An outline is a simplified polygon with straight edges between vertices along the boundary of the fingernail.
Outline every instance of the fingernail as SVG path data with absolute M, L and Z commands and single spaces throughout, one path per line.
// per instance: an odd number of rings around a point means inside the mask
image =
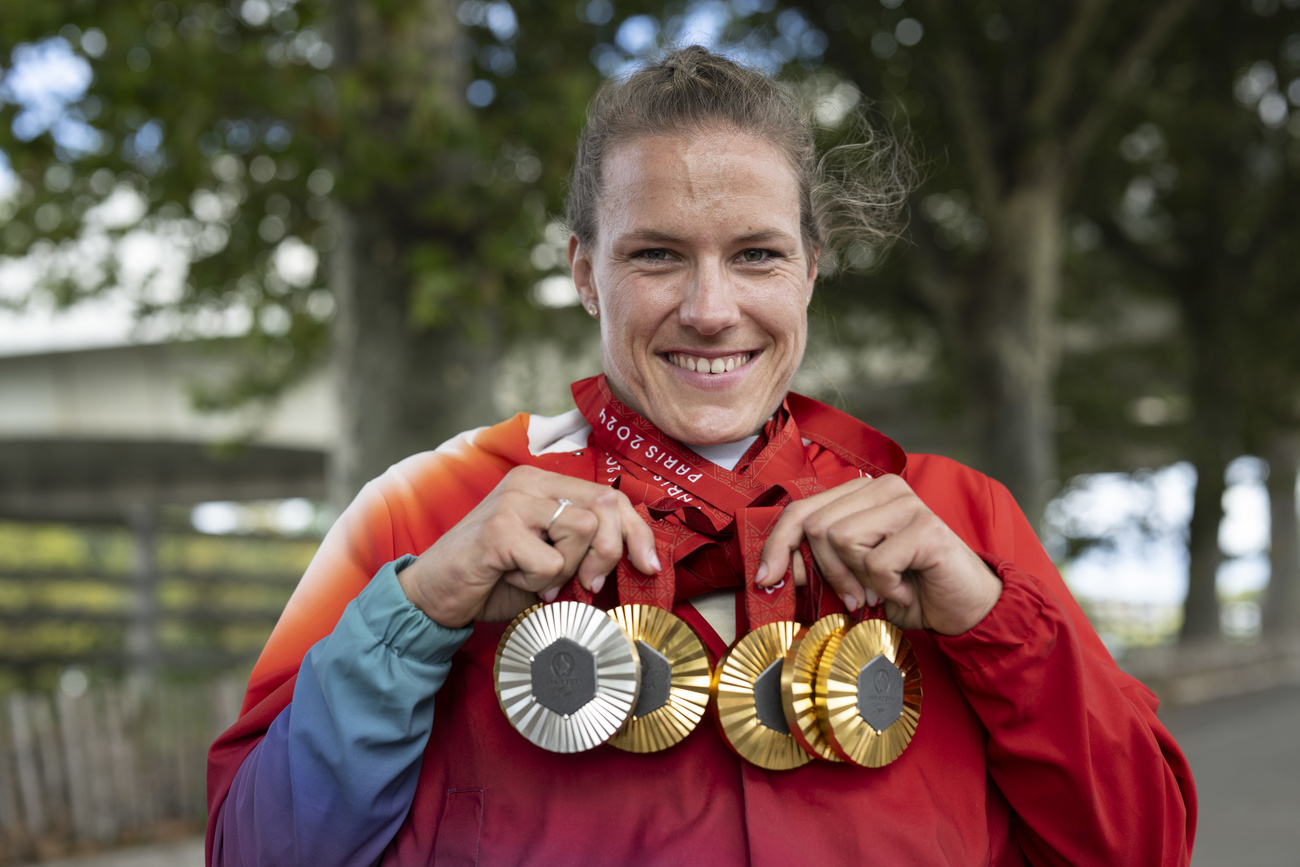
M 661 562 L 657 554 L 652 554 L 651 561 L 652 567 L 656 573 L 662 571 L 662 567 Z
M 843 601 L 849 613 L 855 612 L 858 608 L 859 604 L 855 596 L 849 593 L 847 593 L 842 596 Z
M 592 594 L 598 594 L 604 588 L 606 577 L 602 575 L 597 577 L 592 581 L 590 590 Z
M 865 593 L 866 601 L 869 606 L 874 606 L 878 604 L 881 598 L 877 592 L 870 588 L 866 588 Z
M 765 562 L 759 565 L 756 575 L 756 583 L 762 584 L 768 575 L 768 568 Z
M 544 591 L 541 595 L 542 600 L 547 603 L 553 602 L 557 597 L 560 591 L 560 587 L 557 586 Z

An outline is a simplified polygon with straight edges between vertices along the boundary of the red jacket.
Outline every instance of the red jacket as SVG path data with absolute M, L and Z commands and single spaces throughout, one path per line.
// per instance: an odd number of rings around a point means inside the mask
M 787 772 L 764 771 L 735 757 L 707 718 L 682 744 L 660 754 L 638 755 L 603 746 L 584 754 L 559 755 L 535 747 L 510 727 L 493 694 L 492 657 L 505 624 L 478 624 L 453 663 L 450 678 L 437 696 L 434 722 L 410 814 L 386 852 L 384 864 L 970 864 L 1171 865 L 1188 863 L 1195 823 L 1195 795 L 1187 762 L 1155 715 L 1156 699 L 1144 686 L 1118 669 L 1064 585 L 1008 491 L 986 477 L 945 458 L 908 455 L 873 431 L 873 464 L 902 474 L 921 498 L 998 571 L 1005 589 L 994 611 L 972 631 L 956 637 L 908 631 L 923 674 L 921 722 L 909 747 L 897 761 L 879 771 L 818 762 Z M 214 816 L 240 762 L 290 698 L 296 665 L 380 565 L 403 554 L 421 552 L 491 490 L 509 468 L 525 462 L 592 479 L 595 470 L 581 450 L 537 456 L 542 444 L 525 415 L 402 463 L 367 489 L 328 537 L 255 669 L 241 721 L 213 747 L 209 813 Z M 704 638 L 715 656 L 726 648 L 689 604 L 676 609 Z

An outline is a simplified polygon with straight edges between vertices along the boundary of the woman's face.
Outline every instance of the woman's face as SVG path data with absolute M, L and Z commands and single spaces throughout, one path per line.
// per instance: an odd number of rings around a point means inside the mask
M 764 139 L 718 130 L 705 134 L 652 136 L 624 144 L 608 155 L 597 217 L 597 238 L 590 250 L 571 237 L 568 256 L 582 301 L 599 305 L 604 369 L 615 395 L 675 439 L 697 445 L 732 442 L 756 433 L 783 399 L 805 349 L 807 312 L 817 269 L 802 245 L 797 181 L 782 153 Z

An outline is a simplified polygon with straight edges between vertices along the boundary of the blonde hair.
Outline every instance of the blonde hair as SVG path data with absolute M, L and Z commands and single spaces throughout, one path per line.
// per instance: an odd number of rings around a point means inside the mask
M 853 143 L 837 145 L 818 157 L 811 109 L 794 90 L 760 72 L 695 45 L 673 51 L 622 80 L 605 82 L 590 103 L 586 125 L 579 139 L 566 205 L 566 216 L 570 229 L 584 246 L 592 246 L 598 234 L 597 217 L 605 159 L 620 145 L 649 136 L 667 134 L 700 134 L 721 128 L 767 140 L 784 154 L 798 185 L 802 241 L 809 252 L 820 250 L 822 262 L 832 268 L 859 244 L 876 250 L 888 245 L 901 231 L 904 205 L 914 183 L 914 172 L 909 159 L 894 139 L 858 118 Z

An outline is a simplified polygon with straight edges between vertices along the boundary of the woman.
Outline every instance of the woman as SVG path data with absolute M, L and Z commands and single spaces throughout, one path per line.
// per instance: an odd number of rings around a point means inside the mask
M 862 423 L 786 390 L 805 350 L 806 312 L 830 227 L 807 122 L 793 99 L 767 78 L 691 47 L 599 93 L 580 144 L 570 200 L 570 265 L 585 307 L 600 322 L 605 376 L 574 384 L 576 410 L 555 418 L 521 416 L 404 461 L 367 487 L 329 533 L 254 670 L 241 719 L 211 753 L 209 857 L 212 864 L 630 863 L 1179 864 L 1188 862 L 1195 808 L 1190 774 L 1145 688 L 1115 668 L 1006 490 L 973 471 L 933 456 L 909 455 Z M 715 659 L 767 599 L 784 599 L 805 618 L 878 604 L 908 633 L 924 676 L 925 704 L 913 742 L 897 761 L 876 770 L 819 762 L 785 772 L 766 771 L 736 758 L 707 721 L 671 750 L 643 755 L 602 747 L 580 754 L 545 753 L 510 728 L 493 693 L 492 662 L 505 622 L 530 604 L 586 589 L 606 608 L 617 600 L 609 575 L 625 556 L 637 572 L 675 580 L 674 610 L 697 630 Z M 801 591 L 823 580 L 838 598 Z

